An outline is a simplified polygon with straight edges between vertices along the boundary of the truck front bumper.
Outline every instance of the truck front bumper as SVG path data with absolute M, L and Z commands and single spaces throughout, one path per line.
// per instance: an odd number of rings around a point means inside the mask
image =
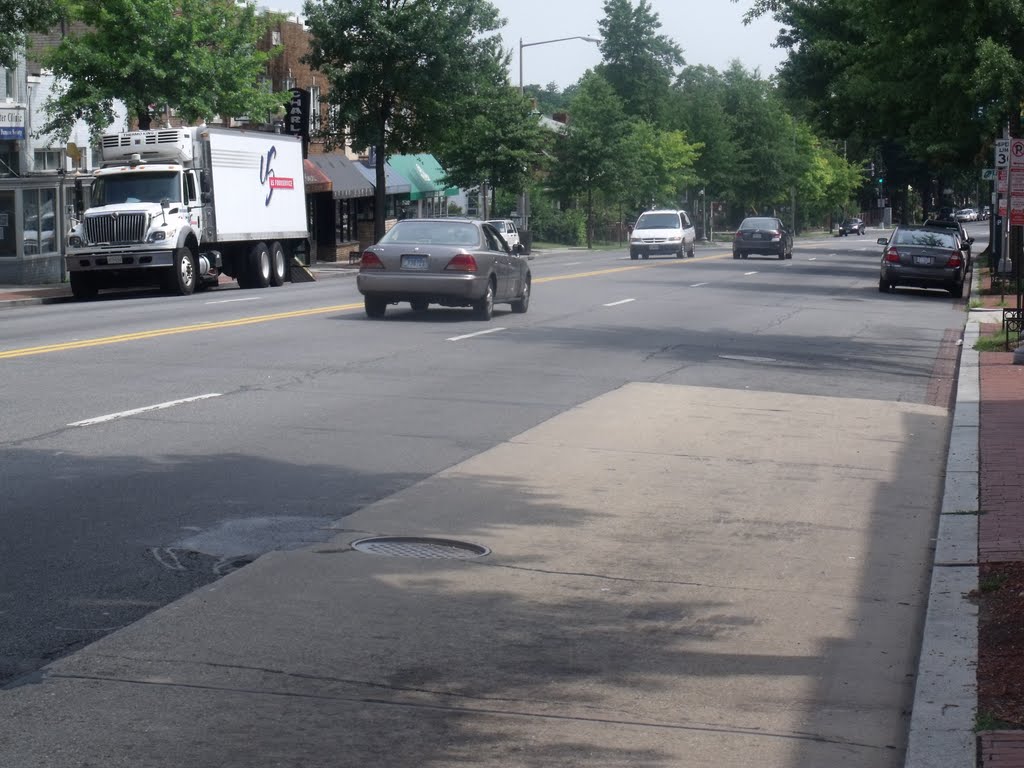
M 174 267 L 174 249 L 146 250 L 136 250 L 120 248 L 105 250 L 68 252 L 65 256 L 66 269 L 70 272 L 126 270 L 130 269 Z

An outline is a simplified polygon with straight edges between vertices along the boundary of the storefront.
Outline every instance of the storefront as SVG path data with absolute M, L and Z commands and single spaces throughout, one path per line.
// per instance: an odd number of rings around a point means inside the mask
M 448 198 L 459 195 L 458 187 L 444 185 L 445 172 L 437 160 L 431 154 L 418 154 L 416 155 L 397 155 L 389 158 L 388 163 L 411 184 L 409 199 L 415 205 L 414 209 L 407 211 L 406 216 L 421 218 L 448 216 Z
M 29 160 L 21 154 L 28 145 L 28 106 L 10 100 L 0 104 L 0 284 L 60 283 L 63 273 L 61 246 L 66 228 L 67 204 L 73 199 L 64 173 L 25 173 Z

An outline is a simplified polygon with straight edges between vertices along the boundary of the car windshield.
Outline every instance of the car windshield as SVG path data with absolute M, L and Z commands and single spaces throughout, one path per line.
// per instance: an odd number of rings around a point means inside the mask
M 380 240 L 380 244 L 395 243 L 444 244 L 453 245 L 475 246 L 479 245 L 479 236 L 477 227 L 469 222 L 453 222 L 404 220 L 397 223 Z
M 956 244 L 953 234 L 924 230 L 900 230 L 894 235 L 893 244 L 898 245 L 910 245 L 939 248 L 956 249 Z
M 680 220 L 678 214 L 669 212 L 664 213 L 656 213 L 642 214 L 637 221 L 635 225 L 635 229 L 672 229 L 680 227 Z
M 740 229 L 746 230 L 751 229 L 763 229 L 774 230 L 779 229 L 778 220 L 773 218 L 747 218 L 741 224 Z
M 159 203 L 165 199 L 171 202 L 181 202 L 181 188 L 178 173 L 173 172 L 137 172 L 97 177 L 94 183 L 92 194 L 93 204 L 97 206 L 139 202 Z

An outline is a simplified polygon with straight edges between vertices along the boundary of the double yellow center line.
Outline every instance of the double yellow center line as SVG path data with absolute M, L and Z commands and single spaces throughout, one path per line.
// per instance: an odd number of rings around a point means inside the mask
M 68 351 L 175 335 L 242 326 L 288 319 L 349 311 L 363 308 L 364 304 L 360 302 L 240 318 L 233 320 L 207 322 L 89 339 L 71 341 L 40 346 L 0 351 L 0 360 L 18 358 L 64 351 Z M 618 273 L 642 268 L 685 263 L 692 263 L 693 260 L 686 261 L 675 260 L 618 267 L 537 278 L 532 281 L 536 284 Z

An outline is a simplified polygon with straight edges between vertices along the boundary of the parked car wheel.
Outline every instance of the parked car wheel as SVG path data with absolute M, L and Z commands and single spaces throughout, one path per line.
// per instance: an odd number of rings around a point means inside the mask
M 962 298 L 964 294 L 964 282 L 960 282 L 955 284 L 949 288 L 949 292 L 953 297 L 958 298 Z
M 879 280 L 878 288 L 879 292 L 884 293 L 888 293 L 891 291 L 892 287 L 888 282 L 881 278 Z

